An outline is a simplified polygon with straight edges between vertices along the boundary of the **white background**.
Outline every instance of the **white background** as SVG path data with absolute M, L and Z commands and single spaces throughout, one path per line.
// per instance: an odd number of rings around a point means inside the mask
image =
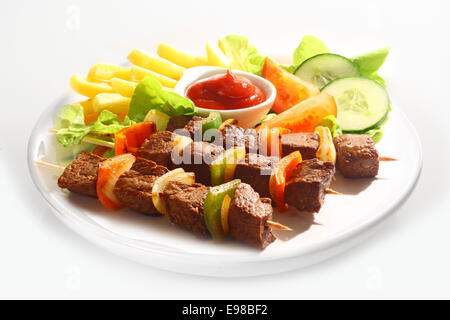
M 1 69 L 0 134 L 0 298 L 193 298 L 273 299 L 310 298 L 450 298 L 450 256 L 449 153 L 450 139 L 450 80 L 450 1 L 437 1 L 231 1 L 39 1 L 25 1 L 3 1 L 0 13 Z M 408 201 L 368 240 L 340 256 L 304 269 L 277 275 L 239 279 L 224 279 L 190 276 L 163 271 L 130 262 L 100 249 L 81 238 L 58 221 L 38 193 L 29 177 L 26 162 L 27 139 L 37 118 L 46 107 L 69 89 L 68 80 L 72 73 L 86 73 L 92 64 L 99 61 L 122 62 L 133 47 L 153 50 L 159 41 L 168 42 L 202 54 L 205 42 L 231 32 L 248 36 L 261 52 L 293 52 L 304 34 L 314 34 L 320 38 L 335 52 L 350 56 L 386 45 L 393 47 L 381 74 L 386 78 L 391 96 L 397 106 L 404 110 L 418 130 L 423 145 L 424 167 L 417 187 Z

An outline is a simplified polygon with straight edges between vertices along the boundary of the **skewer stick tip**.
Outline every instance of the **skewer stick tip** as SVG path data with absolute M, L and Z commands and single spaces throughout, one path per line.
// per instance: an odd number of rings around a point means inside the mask
M 344 194 L 337 191 L 333 190 L 335 189 L 327 188 L 326 191 L 327 195 L 328 194 L 343 195 Z
M 289 227 L 274 221 L 268 220 L 267 222 L 266 220 L 266 225 L 267 225 L 275 229 L 281 230 L 292 231 L 294 230 Z
M 399 159 L 388 157 L 379 157 L 379 161 L 385 161 L 383 162 L 392 161 L 399 161 Z

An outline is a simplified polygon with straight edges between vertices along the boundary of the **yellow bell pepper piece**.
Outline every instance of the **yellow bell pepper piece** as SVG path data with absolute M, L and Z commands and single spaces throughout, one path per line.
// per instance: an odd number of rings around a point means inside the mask
M 185 68 L 189 68 L 197 66 L 203 66 L 208 65 L 208 61 L 206 57 L 198 56 L 185 52 L 165 43 L 159 43 L 157 50 L 157 54 L 161 57 L 172 62 L 177 65 L 181 66 Z
M 113 91 L 125 97 L 132 97 L 133 94 L 137 83 L 117 78 L 112 78 L 110 81 Z
M 155 56 L 149 54 L 141 50 L 137 49 L 133 49 L 127 58 L 131 63 L 138 66 L 155 72 L 176 80 L 179 80 L 182 76 L 184 72 L 185 68 L 179 66 L 165 59 Z
M 216 66 L 225 68 L 229 68 L 230 66 L 230 61 L 225 55 L 219 47 L 218 44 L 211 41 L 208 41 L 206 45 L 206 49 L 208 60 L 208 64 L 212 66 Z
M 91 98 L 95 97 L 98 93 L 109 93 L 113 92 L 111 86 L 105 83 L 88 81 L 85 77 L 78 75 L 73 75 L 70 80 L 70 85 L 72 89 L 76 92 L 80 94 Z
M 123 118 L 124 116 L 128 114 L 129 106 L 131 99 L 127 97 L 124 97 L 117 93 L 101 93 L 96 96 L 93 100 L 93 108 L 94 112 L 99 113 L 104 110 L 108 110 L 118 115 Z
M 123 67 L 115 64 L 105 63 L 96 63 L 89 71 L 88 76 L 88 80 L 93 81 L 98 81 L 109 80 L 112 78 L 118 78 L 126 80 L 130 80 L 131 70 L 130 68 Z
M 137 66 L 133 66 L 131 69 L 131 76 L 132 80 L 138 82 L 140 81 L 147 76 L 149 76 L 159 81 L 161 84 L 163 86 L 171 88 L 174 88 L 177 82 L 176 80 L 170 78 L 160 74 L 154 72 Z

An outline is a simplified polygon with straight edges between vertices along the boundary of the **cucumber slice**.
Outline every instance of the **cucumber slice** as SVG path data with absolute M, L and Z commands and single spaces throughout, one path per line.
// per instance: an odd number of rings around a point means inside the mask
M 359 76 L 360 74 L 356 65 L 351 61 L 345 57 L 336 54 L 324 53 L 312 57 L 303 62 L 297 69 L 294 74 L 301 79 L 311 82 L 321 88 L 330 82 L 336 79 L 351 76 Z
M 333 80 L 321 90 L 334 96 L 338 109 L 337 120 L 344 132 L 351 132 L 355 133 L 367 131 L 383 123 L 390 109 L 390 100 L 387 92 L 384 87 L 375 81 L 364 77 L 349 77 Z

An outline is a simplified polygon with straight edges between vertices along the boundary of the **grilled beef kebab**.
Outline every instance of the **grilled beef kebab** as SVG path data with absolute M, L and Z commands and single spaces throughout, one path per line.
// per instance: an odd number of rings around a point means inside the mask
M 230 204 L 228 217 L 229 225 L 229 233 L 233 238 L 259 248 L 264 248 L 276 239 L 267 223 L 272 217 L 271 199 L 260 197 L 249 184 L 241 183 L 236 189 L 234 196 Z M 164 190 L 162 196 L 166 203 L 168 216 L 171 222 L 191 232 L 200 237 L 209 237 L 210 235 L 203 218 L 203 204 L 210 187 L 197 183 L 191 185 L 174 181 L 170 181 Z M 141 158 L 137 158 L 131 169 L 120 176 L 114 188 L 114 194 L 121 204 L 134 210 L 151 215 L 160 215 L 152 204 L 152 188 L 156 179 L 170 170 L 151 161 Z M 90 196 L 97 196 L 96 188 L 99 164 L 106 159 L 89 152 L 81 152 L 72 163 L 67 166 L 58 180 L 58 185 L 62 188 L 66 188 L 74 192 Z

